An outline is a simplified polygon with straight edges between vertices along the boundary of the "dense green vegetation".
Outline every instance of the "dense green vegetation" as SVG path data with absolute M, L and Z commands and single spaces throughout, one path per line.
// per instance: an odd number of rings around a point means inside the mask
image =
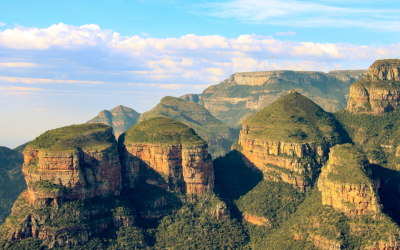
M 79 148 L 88 150 L 91 149 L 96 149 L 100 150 L 109 147 L 115 143 L 115 139 L 112 135 L 112 128 L 106 125 L 94 123 L 94 124 L 73 125 L 51 130 L 44 133 L 29 143 L 26 147 L 49 151 L 66 152 L 76 151 Z
M 180 122 L 174 120 L 170 118 L 162 117 L 157 117 L 155 118 L 151 118 L 138 123 L 128 130 L 123 137 L 120 138 L 120 141 L 124 142 L 149 143 L 156 143 L 176 145 L 178 144 L 191 145 L 200 145 L 205 144 L 205 141 L 197 135 L 193 129 L 186 125 Z
M 156 117 L 167 117 L 183 123 L 194 129 L 197 134 L 211 145 L 209 149 L 210 154 L 214 157 L 227 153 L 230 149 L 234 135 L 229 127 L 228 127 L 219 120 L 214 117 L 207 109 L 200 105 L 190 101 L 185 101 L 179 98 L 168 96 L 166 96 L 151 110 L 142 114 L 140 121 Z
M 11 213 L 11 209 L 13 204 L 21 192 L 27 188 L 26 183 L 24 177 L 22 173 L 23 155 L 18 151 L 12 150 L 6 147 L 0 147 L 0 225 L 4 222 L 7 216 Z
M 359 184 L 372 185 L 372 181 L 367 175 L 365 167 L 369 164 L 365 154 L 351 144 L 344 144 L 342 145 L 337 145 L 331 149 L 333 152 L 332 157 L 333 157 L 339 160 L 334 164 L 331 163 L 332 172 L 328 173 L 328 179 L 335 182 L 353 184 Z
M 249 138 L 264 139 L 291 142 L 307 142 L 325 146 L 338 144 L 343 140 L 338 128 L 337 122 L 333 115 L 324 111 L 323 109 L 307 98 L 296 92 L 286 95 L 249 118 L 245 120 L 243 124 L 249 127 L 249 133 L 245 136 Z

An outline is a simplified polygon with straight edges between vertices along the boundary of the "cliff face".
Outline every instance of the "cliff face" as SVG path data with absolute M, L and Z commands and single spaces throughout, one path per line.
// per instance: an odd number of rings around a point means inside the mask
M 400 82 L 399 78 L 400 60 L 394 60 L 378 60 L 370 67 L 366 75 L 360 80 L 353 84 L 350 88 L 350 97 L 348 102 L 347 109 L 350 113 L 365 113 L 375 115 L 381 115 L 398 107 L 400 100 L 400 87 L 399 89 Z
M 365 70 L 358 70 L 352 71 L 344 70 L 342 71 L 333 71 L 326 74 L 322 72 L 288 71 L 275 71 L 236 73 L 219 84 L 210 86 L 199 95 L 190 94 L 181 97 L 182 99 L 192 101 L 202 105 L 210 111 L 212 115 L 231 127 L 236 127 L 247 118 L 261 109 L 269 105 L 286 94 L 291 89 L 295 89 L 300 93 L 306 96 L 321 106 L 324 110 L 332 112 L 345 108 L 347 103 L 349 86 L 354 82 L 362 78 L 367 71 Z
M 156 118 L 151 118 L 139 123 L 127 131 L 120 143 L 121 161 L 123 164 L 122 172 L 124 177 L 124 184 L 125 188 L 133 188 L 140 177 L 145 179 L 148 184 L 154 185 L 172 190 L 175 190 L 187 193 L 202 194 L 213 189 L 214 183 L 214 176 L 212 160 L 208 152 L 208 147 L 204 140 L 198 137 L 193 130 L 181 123 L 168 118 L 160 117 Z M 172 123 L 182 127 L 175 132 L 176 137 L 168 131 L 168 126 Z M 141 142 L 137 141 L 137 136 L 142 136 Z M 159 139 L 150 139 L 154 136 L 160 136 Z M 157 130 L 156 135 L 149 131 Z M 181 137 L 185 132 L 186 130 L 188 134 Z M 195 143 L 189 141 L 192 137 Z M 182 141 L 182 137 L 187 138 Z
M 208 153 L 206 145 L 196 146 L 174 145 L 153 144 L 139 143 L 126 143 L 124 147 L 125 152 L 121 159 L 125 166 L 122 170 L 124 178 L 124 184 L 125 188 L 132 188 L 139 177 L 140 168 L 147 168 L 151 172 L 147 171 L 146 183 L 173 190 L 178 190 L 187 193 L 202 194 L 213 189 L 214 178 L 213 173 L 213 167 L 211 158 Z
M 109 110 L 105 110 L 99 112 L 98 116 L 88 121 L 87 123 L 102 123 L 112 127 L 114 130 L 115 138 L 118 139 L 120 135 L 131 127 L 136 124 L 140 116 L 140 114 L 131 108 L 120 105 L 108 111 Z
M 308 190 L 316 176 L 312 173 L 317 169 L 321 167 L 323 158 L 325 157 L 328 147 L 341 142 L 340 134 L 336 130 L 334 119 L 314 103 L 296 92 L 292 90 L 290 93 L 243 122 L 243 127 L 240 133 L 239 143 L 242 149 L 241 152 L 247 161 L 263 172 L 265 179 L 271 179 L 275 181 L 281 180 L 291 184 L 303 191 Z M 324 134 L 322 137 L 314 137 L 319 133 Z
M 121 168 L 118 157 L 117 146 L 115 144 L 103 150 L 83 150 L 79 152 L 68 153 L 56 152 L 48 152 L 27 147 L 24 152 L 24 164 L 22 169 L 28 186 L 27 197 L 30 204 L 37 206 L 57 206 L 61 202 L 65 200 L 71 200 L 91 198 L 96 196 L 119 195 L 121 188 Z M 109 135 L 112 136 L 111 130 Z
M 32 237 L 40 240 L 50 248 L 83 244 L 91 238 L 108 230 L 123 226 L 132 226 L 135 220 L 135 211 L 120 193 L 122 188 L 121 171 L 117 148 L 117 143 L 110 127 L 102 124 L 85 124 L 70 126 L 48 131 L 35 139 L 24 150 L 24 163 L 22 169 L 28 188 L 22 193 L 14 204 L 12 212 L 1 231 L 8 241 L 20 240 Z
M 381 213 L 381 209 L 380 200 L 377 191 L 380 182 L 375 183 L 371 181 L 367 175 L 368 167 L 366 159 L 352 146 L 348 144 L 343 144 L 335 147 L 331 149 L 329 160 L 322 169 L 318 183 L 318 188 L 322 193 L 322 204 L 331 206 L 336 210 L 340 211 L 351 217 L 362 215 L 375 214 Z

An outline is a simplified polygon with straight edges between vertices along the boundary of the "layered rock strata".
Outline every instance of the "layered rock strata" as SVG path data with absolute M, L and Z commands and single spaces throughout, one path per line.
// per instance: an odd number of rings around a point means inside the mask
M 124 185 L 127 189 L 134 187 L 136 181 L 140 178 L 145 178 L 147 183 L 169 189 L 176 190 L 187 193 L 202 194 L 213 189 L 214 181 L 214 177 L 212 159 L 208 152 L 208 147 L 204 140 L 197 136 L 193 130 L 181 123 L 168 118 L 159 117 L 149 119 L 139 123 L 126 132 L 126 134 L 120 144 L 121 160 L 123 164 L 122 170 L 124 178 Z M 174 131 L 172 135 L 166 128 L 171 124 L 179 125 L 182 130 Z M 145 135 L 147 129 L 152 130 L 157 130 L 160 140 L 155 139 L 153 141 L 150 137 L 154 136 L 153 131 Z M 142 138 L 141 142 L 135 138 L 138 133 L 141 133 Z M 163 137 L 163 133 L 171 135 L 168 140 L 164 140 L 167 136 Z M 189 133 L 184 136 L 188 141 L 181 140 L 181 135 L 187 133 Z M 145 176 L 140 176 L 142 171 Z
M 375 184 L 368 176 L 368 165 L 366 158 L 352 146 L 349 144 L 335 146 L 331 150 L 328 163 L 322 169 L 318 183 L 318 188 L 322 193 L 322 204 L 331 206 L 336 210 L 340 211 L 351 217 L 363 215 L 377 214 L 381 213 L 381 208 L 380 201 L 377 191 L 379 186 L 379 182 Z
M 351 113 L 364 113 L 374 115 L 381 115 L 398 107 L 400 102 L 400 79 L 399 74 L 400 64 L 400 60 L 396 59 L 392 59 L 390 60 L 378 60 L 371 65 L 366 75 L 360 80 L 351 85 L 350 90 L 350 95 L 347 107 L 347 110 Z
M 121 171 L 117 149 L 117 145 L 114 138 L 114 143 L 105 145 L 100 149 L 83 149 L 70 151 L 56 151 L 28 145 L 24 151 L 24 164 L 22 169 L 28 186 L 27 197 L 30 204 L 37 206 L 47 206 L 52 205 L 56 206 L 64 200 L 71 200 L 91 198 L 96 196 L 119 195 L 122 186 Z M 113 138 L 112 129 L 107 126 L 103 131 L 96 135 Z
M 313 102 L 294 91 L 288 94 L 243 122 L 239 142 L 242 154 L 247 162 L 263 172 L 265 179 L 271 179 L 275 181 L 283 181 L 293 185 L 303 191 L 308 190 L 315 179 L 314 170 L 320 168 L 329 146 L 341 142 L 341 136 L 336 132 L 335 124 L 330 114 L 326 113 Z M 308 136 L 309 132 L 325 134 L 325 139 Z

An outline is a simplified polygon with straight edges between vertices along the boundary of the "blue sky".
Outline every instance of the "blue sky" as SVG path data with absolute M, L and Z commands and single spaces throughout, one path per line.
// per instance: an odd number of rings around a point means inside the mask
M 285 69 L 290 70 L 317 70 L 326 72 L 336 69 L 355 69 L 366 68 L 377 59 L 400 57 L 400 10 L 395 1 L 294 1 L 231 0 L 227 1 L 182 1 L 178 0 L 152 1 L 99 0 L 95 1 L 39 1 L 5 0 L 0 3 L 0 145 L 13 147 L 32 139 L 47 130 L 66 125 L 82 123 L 97 115 L 100 110 L 112 108 L 120 104 L 131 107 L 140 112 L 148 111 L 165 95 L 179 96 L 188 93 L 200 93 L 211 84 L 216 84 L 236 72 L 245 71 Z M 275 59 L 271 66 L 271 55 Z

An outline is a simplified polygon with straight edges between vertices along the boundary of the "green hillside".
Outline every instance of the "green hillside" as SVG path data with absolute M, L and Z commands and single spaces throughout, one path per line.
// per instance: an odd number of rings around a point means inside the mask
M 333 115 L 325 111 L 311 100 L 296 92 L 291 92 L 247 119 L 243 123 L 244 129 L 248 128 L 248 133 L 245 137 L 257 139 L 264 139 L 276 141 L 295 142 L 305 142 L 314 143 L 317 145 L 334 145 L 342 142 L 342 138 L 337 127 L 337 123 Z
M 229 151 L 234 136 L 230 128 L 217 119 L 206 109 L 202 106 L 193 102 L 189 102 L 178 98 L 167 96 L 162 99 L 158 105 L 151 110 L 142 114 L 139 120 L 142 121 L 154 117 L 167 117 L 183 123 L 194 129 L 197 134 L 209 144 L 209 148 L 210 154 L 214 157 L 224 154 Z

